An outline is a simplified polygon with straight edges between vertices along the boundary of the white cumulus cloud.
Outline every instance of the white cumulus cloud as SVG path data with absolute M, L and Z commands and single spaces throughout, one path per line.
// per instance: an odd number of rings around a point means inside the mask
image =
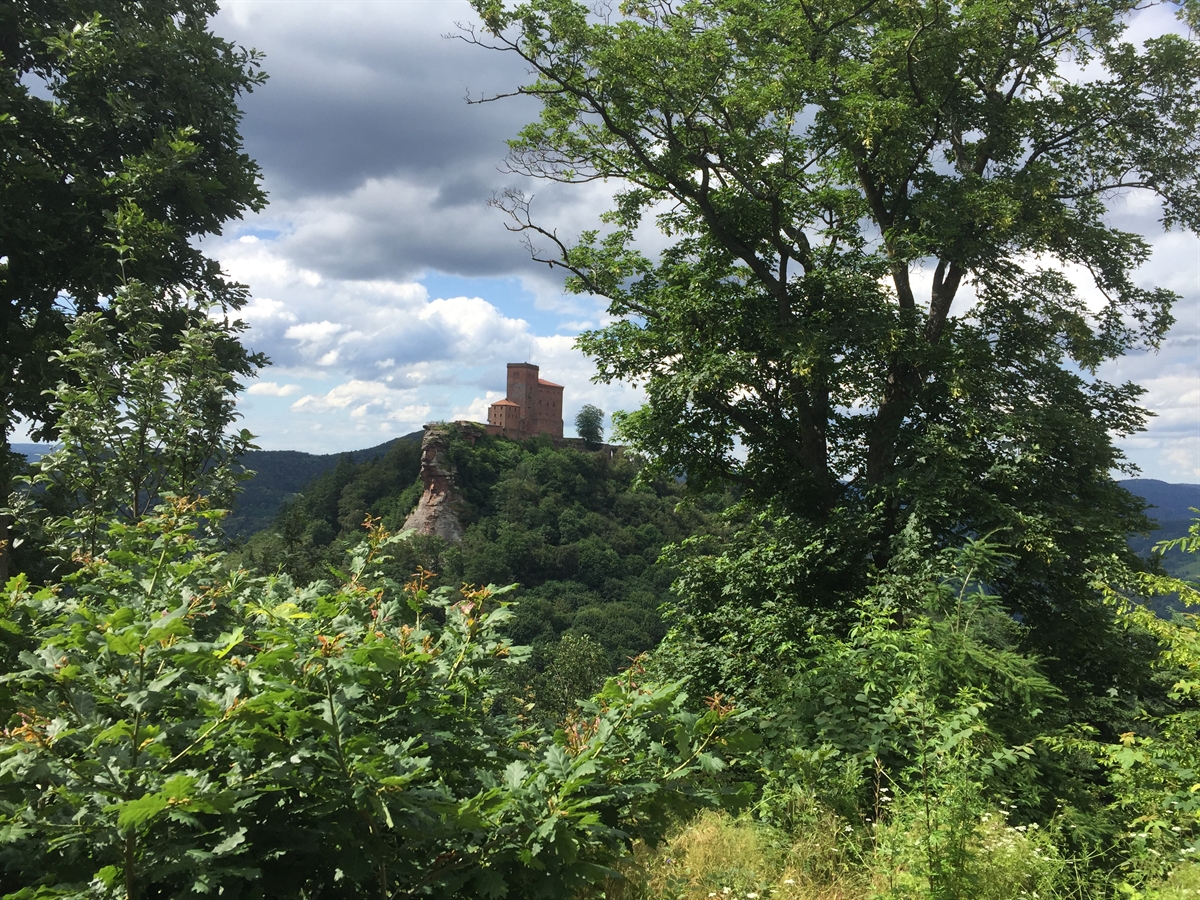
M 295 384 L 281 384 L 271 381 L 256 381 L 246 390 L 249 395 L 268 397 L 286 397 L 299 392 L 302 388 Z
M 316 322 L 308 322 L 289 327 L 284 334 L 287 339 L 313 343 L 326 341 L 339 332 L 345 329 L 345 325 L 331 322 L 327 320 Z

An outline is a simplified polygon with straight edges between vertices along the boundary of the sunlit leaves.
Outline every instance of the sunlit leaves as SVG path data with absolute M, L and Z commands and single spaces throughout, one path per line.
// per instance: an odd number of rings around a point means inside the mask
M 597 359 L 600 377 L 644 384 L 648 406 L 617 418 L 620 436 L 648 454 L 653 464 L 694 484 L 735 480 L 761 502 L 822 523 L 838 508 L 878 534 L 880 557 L 931 483 L 968 498 L 989 476 L 997 448 L 1016 445 L 1048 466 L 1023 466 L 1024 496 L 1059 487 L 1073 457 L 1081 491 L 1096 487 L 1123 461 L 1098 421 L 1123 434 L 1140 426 L 1135 391 L 1099 382 L 1096 367 L 1138 345 L 1155 345 L 1169 326 L 1173 293 L 1141 286 L 1134 274 L 1150 252 L 1147 240 L 1112 226 L 1104 203 L 1118 191 L 1141 191 L 1160 202 L 1165 224 L 1194 222 L 1200 147 L 1195 141 L 1200 62 L 1195 43 L 1170 34 L 1135 47 L 1124 40 L 1131 3 L 985 0 L 961 4 L 746 3 L 629 4 L 601 17 L 568 0 L 533 0 L 502 14 L 489 7 L 483 18 L 494 44 L 524 57 L 535 77 L 523 90 L 542 101 L 542 116 L 513 141 L 513 167 L 535 177 L 572 181 L 601 177 L 621 181 L 613 212 L 571 245 L 536 220 L 523 197 L 500 201 L 532 243 L 550 236 L 553 253 L 538 258 L 569 270 L 572 288 L 605 296 L 616 321 L 580 337 L 580 347 Z M 968 502 L 947 505 L 935 526 L 982 534 L 1029 513 L 1009 493 L 1002 516 Z M 1048 441 L 1042 418 L 1070 419 L 1091 441 L 1091 464 L 1080 466 L 1075 447 Z M 651 252 L 641 236 L 652 215 L 666 241 Z M 1090 273 L 1100 298 L 1062 274 L 1069 267 Z M 1070 75 L 1085 63 L 1101 74 Z

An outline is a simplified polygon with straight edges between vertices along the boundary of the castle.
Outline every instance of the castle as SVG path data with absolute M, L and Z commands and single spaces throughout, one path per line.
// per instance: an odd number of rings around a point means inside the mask
M 507 397 L 489 405 L 487 425 L 460 419 L 452 423 L 431 423 L 426 425 L 422 445 L 421 478 L 425 489 L 416 507 L 408 516 L 403 527 L 424 534 L 435 534 L 454 544 L 463 539 L 464 528 L 459 514 L 466 503 L 455 484 L 456 473 L 449 452 L 452 435 L 456 432 L 473 445 L 482 431 L 518 441 L 539 435 L 550 435 L 556 447 L 569 446 L 594 452 L 596 448 L 577 438 L 563 440 L 563 386 L 540 378 L 538 366 L 527 363 L 509 363 L 507 369 Z M 610 458 L 620 453 L 622 448 L 609 445 L 600 445 Z
M 491 434 L 521 440 L 537 435 L 545 434 L 559 439 L 563 438 L 563 386 L 540 378 L 538 366 L 527 363 L 510 363 L 507 367 L 507 397 L 489 406 L 486 430 Z

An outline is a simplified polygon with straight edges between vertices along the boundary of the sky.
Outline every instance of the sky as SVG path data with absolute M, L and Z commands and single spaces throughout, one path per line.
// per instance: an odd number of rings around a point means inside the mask
M 571 235 L 595 223 L 614 187 L 533 185 L 503 171 L 507 140 L 538 113 L 529 97 L 472 105 L 465 100 L 511 90 L 526 79 L 524 67 L 510 55 L 486 51 L 453 37 L 474 15 L 465 0 L 224 0 L 212 27 L 224 37 L 263 52 L 268 82 L 243 100 L 245 147 L 261 166 L 270 205 L 204 242 L 204 249 L 253 292 L 243 316 L 250 326 L 246 341 L 274 361 L 244 394 L 239 409 L 261 447 L 325 453 L 369 447 L 438 419 L 485 419 L 488 404 L 504 395 L 506 362 L 528 361 L 540 365 L 542 377 L 566 385 L 564 413 L 568 434 L 580 405 L 591 402 L 606 411 L 634 409 L 643 398 L 631 385 L 593 385 L 594 364 L 572 347 L 578 332 L 605 322 L 602 301 L 563 293 L 561 277 L 534 262 L 488 199 L 508 186 L 533 192 L 536 217 Z M 1131 355 L 1108 367 L 1105 376 L 1142 383 L 1147 406 L 1156 413 L 1147 432 L 1121 444 L 1145 476 L 1180 482 L 1200 482 L 1200 243 L 1192 234 L 1158 233 L 1152 207 L 1132 197 L 1115 200 L 1113 215 L 1121 225 L 1149 235 L 1156 249 L 1139 280 L 1178 291 L 1177 324 L 1159 353 Z M 1157 10 L 1137 22 L 1137 35 L 1149 35 L 1175 24 Z

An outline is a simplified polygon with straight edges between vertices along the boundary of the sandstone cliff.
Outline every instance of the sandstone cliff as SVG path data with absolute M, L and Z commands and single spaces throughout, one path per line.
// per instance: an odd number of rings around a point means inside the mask
M 455 490 L 454 469 L 447 456 L 450 425 L 428 425 L 422 443 L 422 457 L 420 475 L 424 485 L 424 491 L 416 507 L 404 522 L 404 529 L 413 529 L 422 534 L 435 534 L 450 542 L 460 542 L 463 536 L 463 528 L 457 509 L 461 506 L 462 500 Z

